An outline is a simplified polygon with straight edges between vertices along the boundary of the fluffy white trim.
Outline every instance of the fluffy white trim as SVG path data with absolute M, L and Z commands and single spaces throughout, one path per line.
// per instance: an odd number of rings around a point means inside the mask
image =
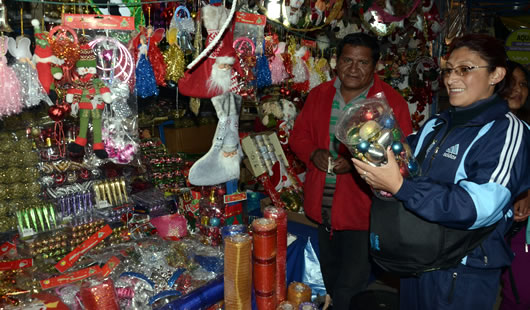
M 35 28 L 40 28 L 40 22 L 36 19 L 32 19 L 31 22 L 32 26 Z
M 235 63 L 235 59 L 234 57 L 224 56 L 218 56 L 216 59 L 216 63 L 219 64 L 228 64 L 233 65 Z
M 295 56 L 298 57 L 302 57 L 306 54 L 307 48 L 304 46 L 301 47 L 295 52 Z
M 33 63 L 37 64 L 38 63 L 52 63 L 58 65 L 62 65 L 64 62 L 64 60 L 57 57 L 55 55 L 43 58 L 39 57 L 38 55 L 34 54 L 32 59 Z
M 317 45 L 320 50 L 325 50 L 329 48 L 330 46 L 330 39 L 325 35 L 320 35 L 318 36 L 317 37 Z
M 228 17 L 228 11 L 225 7 L 221 6 L 206 5 L 202 9 L 202 18 L 204 25 L 207 30 L 219 30 L 224 23 Z
M 237 0 L 234 0 L 229 14 L 227 18 L 219 31 L 216 36 L 210 43 L 207 48 L 205 48 L 189 65 L 188 63 L 187 69 L 191 69 L 192 68 L 198 63 L 207 55 L 210 53 L 219 41 L 230 24 L 235 13 L 237 5 Z

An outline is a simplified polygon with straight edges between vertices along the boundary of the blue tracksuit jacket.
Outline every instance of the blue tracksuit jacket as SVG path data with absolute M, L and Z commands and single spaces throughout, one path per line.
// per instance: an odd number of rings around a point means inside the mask
M 503 239 L 513 220 L 513 199 L 530 187 L 529 161 L 530 157 L 530 130 L 527 124 L 515 117 L 509 110 L 505 101 L 496 95 L 489 98 L 473 104 L 485 107 L 460 125 L 452 118 L 452 114 L 448 111 L 430 118 L 417 134 L 409 136 L 408 141 L 416 157 L 425 145 L 429 144 L 421 166 L 422 176 L 405 180 L 401 188 L 395 197 L 404 202 L 406 208 L 427 220 L 439 223 L 448 227 L 463 229 L 473 229 L 490 225 L 499 221 L 495 231 L 477 248 L 461 262 L 467 266 L 482 268 L 499 268 L 509 265 L 513 257 L 512 251 Z

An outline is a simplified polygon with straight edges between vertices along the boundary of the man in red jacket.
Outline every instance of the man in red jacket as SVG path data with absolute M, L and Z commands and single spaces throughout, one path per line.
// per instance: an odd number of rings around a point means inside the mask
M 369 258 L 369 218 L 372 191 L 354 170 L 346 147 L 335 138 L 335 126 L 340 116 L 351 105 L 361 100 L 374 97 L 379 93 L 383 93 L 396 118 L 403 133 L 407 135 L 413 131 L 407 103 L 392 87 L 379 79 L 375 72 L 375 68 L 380 56 L 380 49 L 376 38 L 363 33 L 348 34 L 339 44 L 337 51 L 337 79 L 321 84 L 310 92 L 303 108 L 296 120 L 289 142 L 293 151 L 307 166 L 304 188 L 304 207 L 306 215 L 311 219 L 319 223 L 320 265 L 327 293 L 331 298 L 334 310 L 349 310 L 351 298 L 365 288 L 369 280 L 371 269 Z

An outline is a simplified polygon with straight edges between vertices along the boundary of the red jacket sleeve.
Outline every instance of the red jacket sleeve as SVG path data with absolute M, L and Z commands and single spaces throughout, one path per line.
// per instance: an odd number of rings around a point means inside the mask
M 300 160 L 302 160 L 306 165 L 310 164 L 310 154 L 319 147 L 311 140 L 311 136 L 312 120 L 318 100 L 315 98 L 318 97 L 316 92 L 310 92 L 301 111 L 297 117 L 292 131 L 290 135 L 289 142 L 290 147 Z
M 406 136 L 410 135 L 412 132 L 412 125 L 408 104 L 401 95 L 394 89 L 386 83 L 381 81 L 383 90 L 388 103 L 392 109 L 395 117 L 403 134 Z

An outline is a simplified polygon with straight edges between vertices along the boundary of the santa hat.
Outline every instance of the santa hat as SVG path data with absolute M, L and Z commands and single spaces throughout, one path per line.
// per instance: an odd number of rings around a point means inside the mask
M 233 71 L 242 72 L 233 46 L 233 33 L 230 29 L 237 5 L 237 0 L 234 0 L 229 13 L 224 7 L 208 5 L 201 9 L 203 22 L 209 33 L 206 47 L 187 67 L 189 70 L 185 72 L 184 77 L 179 80 L 179 91 L 186 96 L 198 98 L 211 98 L 222 93 L 219 91 L 213 90 L 208 86 L 208 82 L 211 75 L 212 68 L 214 64 L 230 64 L 234 66 Z M 209 36 L 215 32 L 215 37 Z
M 95 55 L 92 49 L 89 45 L 85 43 L 80 46 L 79 59 L 76 63 L 76 67 L 78 68 L 87 67 L 96 67 L 97 64 L 96 61 Z
M 34 28 L 34 32 L 35 40 L 36 44 L 34 54 L 35 54 L 40 58 L 45 58 L 53 56 L 53 53 L 50 45 L 47 39 L 47 37 L 45 33 L 43 33 L 40 27 L 40 23 L 37 19 L 33 19 L 31 22 Z

